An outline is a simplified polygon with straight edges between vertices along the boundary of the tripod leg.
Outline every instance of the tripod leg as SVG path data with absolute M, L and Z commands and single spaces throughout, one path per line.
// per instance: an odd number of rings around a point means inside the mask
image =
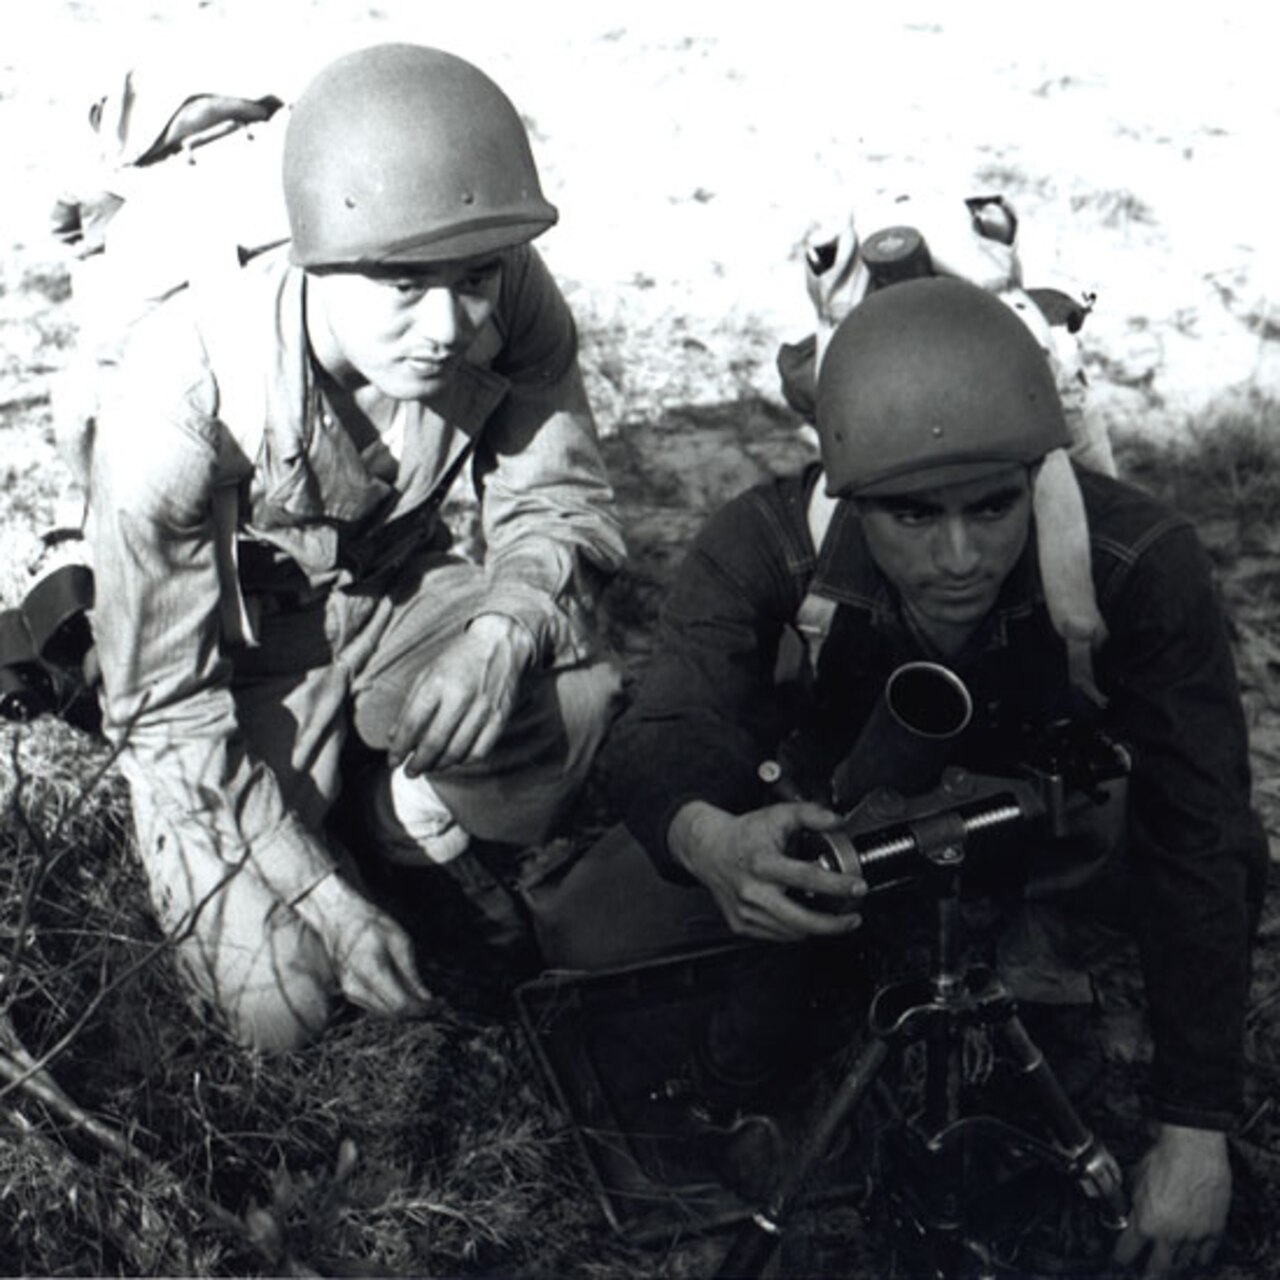
M 1118 1164 L 1103 1144 L 1083 1122 L 1042 1052 L 1031 1039 L 1016 1013 L 1011 1013 L 998 1029 L 1015 1063 L 1028 1079 L 1045 1113 L 1056 1141 L 1067 1154 L 1074 1174 L 1086 1194 L 1099 1200 L 1104 1208 L 1106 1226 L 1121 1230 L 1127 1223 L 1128 1205 Z
M 773 1196 L 739 1230 L 717 1273 L 718 1280 L 739 1280 L 760 1275 L 778 1245 L 785 1221 L 813 1170 L 826 1154 L 843 1123 L 851 1116 L 874 1081 L 889 1052 L 888 1044 L 880 1038 L 873 1038 L 841 1082 L 826 1109 L 811 1128 Z

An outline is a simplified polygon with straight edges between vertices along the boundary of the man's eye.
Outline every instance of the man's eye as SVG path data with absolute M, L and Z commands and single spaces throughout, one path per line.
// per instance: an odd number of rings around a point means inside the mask
M 933 513 L 927 509 L 908 507 L 894 509 L 892 515 L 898 523 L 908 527 L 920 527 L 925 525 L 933 519 Z
M 997 499 L 973 509 L 972 515 L 979 520 L 998 520 L 1004 518 L 1013 509 L 1015 499 Z
M 459 282 L 462 289 L 468 292 L 479 292 L 488 288 L 498 273 L 499 264 L 493 263 L 479 267 L 467 273 Z
M 411 277 L 387 277 L 382 280 L 382 284 L 400 299 L 412 301 L 421 297 L 429 286 L 419 278 Z

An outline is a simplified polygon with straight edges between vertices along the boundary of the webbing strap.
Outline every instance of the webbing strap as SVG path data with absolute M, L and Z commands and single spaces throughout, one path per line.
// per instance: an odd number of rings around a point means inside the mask
M 797 610 L 794 625 L 804 643 L 811 673 L 816 674 L 821 653 L 830 630 L 837 602 L 809 590 Z M 822 549 L 838 500 L 826 493 L 825 473 L 819 473 L 808 503 L 807 520 L 816 562 L 820 558 Z
M 822 650 L 830 631 L 836 608 L 836 602 L 809 590 L 798 608 L 794 624 L 804 643 L 811 671 L 816 675 Z M 1063 635 L 1067 652 L 1069 681 L 1090 702 L 1101 707 L 1108 701 L 1097 686 L 1093 665 L 1094 637 Z M 820 473 L 811 495 L 807 512 L 808 526 L 816 560 L 820 559 L 823 546 L 838 500 L 826 494 L 825 473 Z M 1090 579 L 1087 595 L 1092 603 L 1092 584 Z
M 257 639 L 241 588 L 238 567 L 239 485 L 256 461 L 265 434 L 266 406 L 265 373 L 260 352 L 254 352 L 252 326 L 246 325 L 239 301 L 246 291 L 238 263 L 227 262 L 194 278 L 191 285 L 196 320 L 217 385 L 219 397 L 218 418 L 224 430 L 219 442 L 218 478 L 211 503 L 220 587 L 220 616 L 223 638 L 228 644 L 255 647 Z

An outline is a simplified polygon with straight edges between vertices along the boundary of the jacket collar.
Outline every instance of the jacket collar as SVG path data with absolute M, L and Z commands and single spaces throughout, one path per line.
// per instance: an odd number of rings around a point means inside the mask
M 271 332 L 269 336 L 270 366 L 266 371 L 266 427 L 257 465 L 254 523 L 262 530 L 321 521 L 356 527 L 394 505 L 399 496 L 389 482 L 371 473 L 345 430 L 321 410 L 321 400 L 306 335 L 305 272 L 282 261 L 275 266 Z M 405 434 L 406 459 L 412 462 L 422 447 L 422 431 L 433 422 L 458 429 L 457 452 L 466 447 L 507 393 L 509 381 L 491 370 L 469 362 L 461 364 L 443 395 L 432 406 L 406 401 L 404 411 L 410 415 Z

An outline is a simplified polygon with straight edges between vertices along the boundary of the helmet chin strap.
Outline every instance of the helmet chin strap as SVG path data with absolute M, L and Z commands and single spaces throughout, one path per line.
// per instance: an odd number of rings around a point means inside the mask
M 1033 483 L 1033 501 L 1040 572 L 1052 624 L 1067 646 L 1071 682 L 1099 706 L 1106 700 L 1094 681 L 1092 653 L 1105 639 L 1108 632 L 1097 602 L 1092 575 L 1090 540 L 1087 517 L 1079 485 L 1065 449 L 1059 448 L 1046 455 L 1039 467 Z
M 1033 471 L 1032 491 L 1037 557 L 1051 623 L 1066 645 L 1070 682 L 1095 705 L 1104 706 L 1107 700 L 1095 682 L 1092 653 L 1107 639 L 1107 628 L 1098 605 L 1092 575 L 1091 547 L 1087 516 L 1076 475 L 1065 448 L 1050 451 Z M 810 501 L 809 523 L 815 549 L 820 549 L 839 497 L 826 492 L 825 479 L 820 477 Z
M 1094 679 L 1092 655 L 1108 634 L 1094 591 L 1088 521 L 1081 492 L 1066 449 L 1060 448 L 1049 452 L 1039 465 L 1033 483 L 1033 506 L 1037 531 L 1037 556 L 1051 622 L 1067 647 L 1071 683 L 1099 706 L 1106 702 Z M 835 235 L 810 245 L 806 255 L 806 287 L 817 318 L 815 368 L 819 369 L 835 328 L 868 293 L 872 279 L 859 251 L 860 237 L 851 215 Z M 1048 327 L 1034 307 L 1020 305 L 1016 260 L 1009 246 L 972 237 L 938 237 L 930 227 L 929 243 L 976 246 L 987 255 L 980 263 L 984 272 L 1002 263 L 1009 272 L 1001 294 L 1046 346 Z M 975 279 L 973 271 L 938 265 L 944 273 Z M 985 277 L 980 282 L 990 289 L 998 282 Z M 988 260 L 992 253 L 1005 256 Z

